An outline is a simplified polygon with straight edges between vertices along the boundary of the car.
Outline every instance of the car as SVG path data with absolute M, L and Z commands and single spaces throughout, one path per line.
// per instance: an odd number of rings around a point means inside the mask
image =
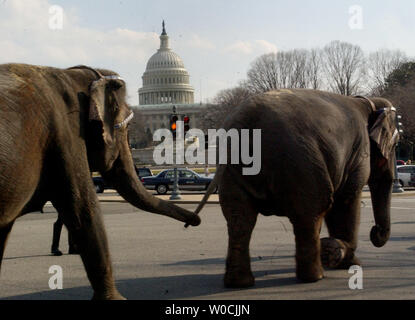
M 153 175 L 152 171 L 148 168 L 144 167 L 139 168 L 135 167 L 137 175 L 140 179 L 144 177 L 153 176 Z
M 415 165 L 399 165 L 401 166 L 397 166 L 398 178 L 398 179 L 400 183 L 403 187 L 414 187 L 415 185 Z
M 100 176 L 95 176 L 97 177 L 93 177 L 92 179 L 95 187 L 96 193 L 103 193 L 105 189 L 112 189 L 112 186 L 108 183 Z
M 398 166 L 401 165 L 405 165 L 406 164 L 405 161 L 401 160 L 397 160 L 396 163 Z
M 204 177 L 198 174 L 192 170 L 184 168 L 177 168 L 178 180 L 178 185 L 180 190 L 184 190 L 201 191 L 206 190 L 214 178 Z M 173 189 L 174 177 L 174 169 L 168 169 L 161 171 L 158 175 L 149 177 L 145 177 L 141 178 L 141 181 L 146 188 L 150 190 L 156 190 L 158 194 L 166 194 L 168 191 Z
M 114 187 L 100 176 L 97 176 L 92 178 L 95 188 L 95 189 L 97 193 L 102 193 L 107 189 L 114 189 Z M 153 176 L 152 172 L 149 168 L 143 167 L 135 167 L 136 172 L 139 179 L 143 178 L 144 177 Z

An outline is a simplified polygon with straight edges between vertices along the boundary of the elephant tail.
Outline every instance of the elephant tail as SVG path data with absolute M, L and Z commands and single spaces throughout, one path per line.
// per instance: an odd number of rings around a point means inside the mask
M 198 215 L 205 205 L 211 195 L 217 187 L 225 168 L 225 166 L 218 165 L 216 173 L 214 178 L 210 184 L 203 198 L 196 209 L 194 213 L 194 214 Z M 186 224 L 185 226 L 186 228 L 190 225 Z

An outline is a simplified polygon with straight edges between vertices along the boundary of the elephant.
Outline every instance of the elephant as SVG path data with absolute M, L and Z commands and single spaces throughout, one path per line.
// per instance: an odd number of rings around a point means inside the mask
M 122 197 L 131 204 L 143 210 L 167 216 L 194 226 L 200 225 L 200 218 L 193 213 L 169 202 L 156 198 L 146 190 L 137 177 L 128 141 L 128 123 L 133 114 L 126 102 L 126 84 L 118 74 L 110 70 L 96 69 L 86 66 L 76 66 L 67 69 L 13 63 L 0 65 L 0 264 L 3 257 L 6 241 L 16 219 L 27 213 L 40 210 L 47 200 L 51 202 L 76 243 L 94 293 L 93 299 L 124 299 L 115 286 L 107 238 L 97 196 L 90 176 L 90 172 L 100 172 L 106 181 L 110 182 Z
M 388 100 L 381 98 L 351 97 L 310 89 L 281 89 L 253 96 L 235 109 L 223 122 L 224 130 L 261 129 L 261 169 L 257 175 L 243 175 L 244 164 L 233 164 L 229 163 L 230 143 L 226 144 L 228 160 L 217 165 L 217 173 L 195 213 L 199 214 L 215 187 L 219 187 L 219 201 L 226 220 L 229 240 L 224 281 L 226 287 L 249 287 L 255 284 L 250 264 L 249 243 L 259 213 L 265 216 L 287 216 L 293 225 L 296 247 L 296 278 L 302 282 L 315 282 L 323 278 L 323 267 L 340 269 L 361 264 L 355 253 L 357 247 L 362 188 L 368 183 L 370 189 L 376 226 L 371 229 L 370 238 L 374 246 L 381 247 L 388 241 L 390 234 L 390 211 L 391 191 L 394 175 L 395 147 L 399 137 L 395 124 L 396 110 Z M 329 233 L 329 238 L 319 239 L 324 220 Z M 248 144 L 253 151 L 252 139 Z

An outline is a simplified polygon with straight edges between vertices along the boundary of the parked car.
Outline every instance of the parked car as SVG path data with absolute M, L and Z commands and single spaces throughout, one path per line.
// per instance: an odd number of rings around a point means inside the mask
M 101 176 L 96 176 L 98 177 L 93 177 L 92 179 L 95 187 L 96 193 L 103 193 L 105 189 L 113 189 L 111 185 L 104 180 Z
M 102 193 L 107 189 L 114 189 L 113 186 L 104 180 L 101 176 L 97 176 L 92 178 L 97 193 Z M 142 168 L 135 167 L 136 172 L 139 178 L 140 179 L 144 177 L 152 176 L 153 175 L 150 169 L 145 167 L 140 167 Z
M 403 187 L 414 187 L 415 185 L 415 165 L 400 165 L 402 166 L 397 166 L 398 175 L 398 179 L 400 183 Z
M 199 191 L 206 190 L 213 179 L 208 177 L 203 177 L 189 169 L 177 168 L 179 190 L 186 190 Z M 174 177 L 174 169 L 168 169 L 161 172 L 157 176 L 145 177 L 141 178 L 141 181 L 146 188 L 150 190 L 156 190 L 158 194 L 166 194 L 168 191 L 173 189 Z
M 396 163 L 398 166 L 401 165 L 405 165 L 406 164 L 405 161 L 401 160 L 397 160 Z
M 140 179 L 144 177 L 153 176 L 153 175 L 152 171 L 148 168 L 144 167 L 138 168 L 136 166 L 136 172 L 138 176 Z

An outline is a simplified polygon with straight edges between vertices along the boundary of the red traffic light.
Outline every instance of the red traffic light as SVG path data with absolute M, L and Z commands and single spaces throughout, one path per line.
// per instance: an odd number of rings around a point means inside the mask
M 189 123 L 190 119 L 189 116 L 185 116 L 183 117 L 184 127 L 184 132 L 186 132 L 190 130 L 190 126 Z

